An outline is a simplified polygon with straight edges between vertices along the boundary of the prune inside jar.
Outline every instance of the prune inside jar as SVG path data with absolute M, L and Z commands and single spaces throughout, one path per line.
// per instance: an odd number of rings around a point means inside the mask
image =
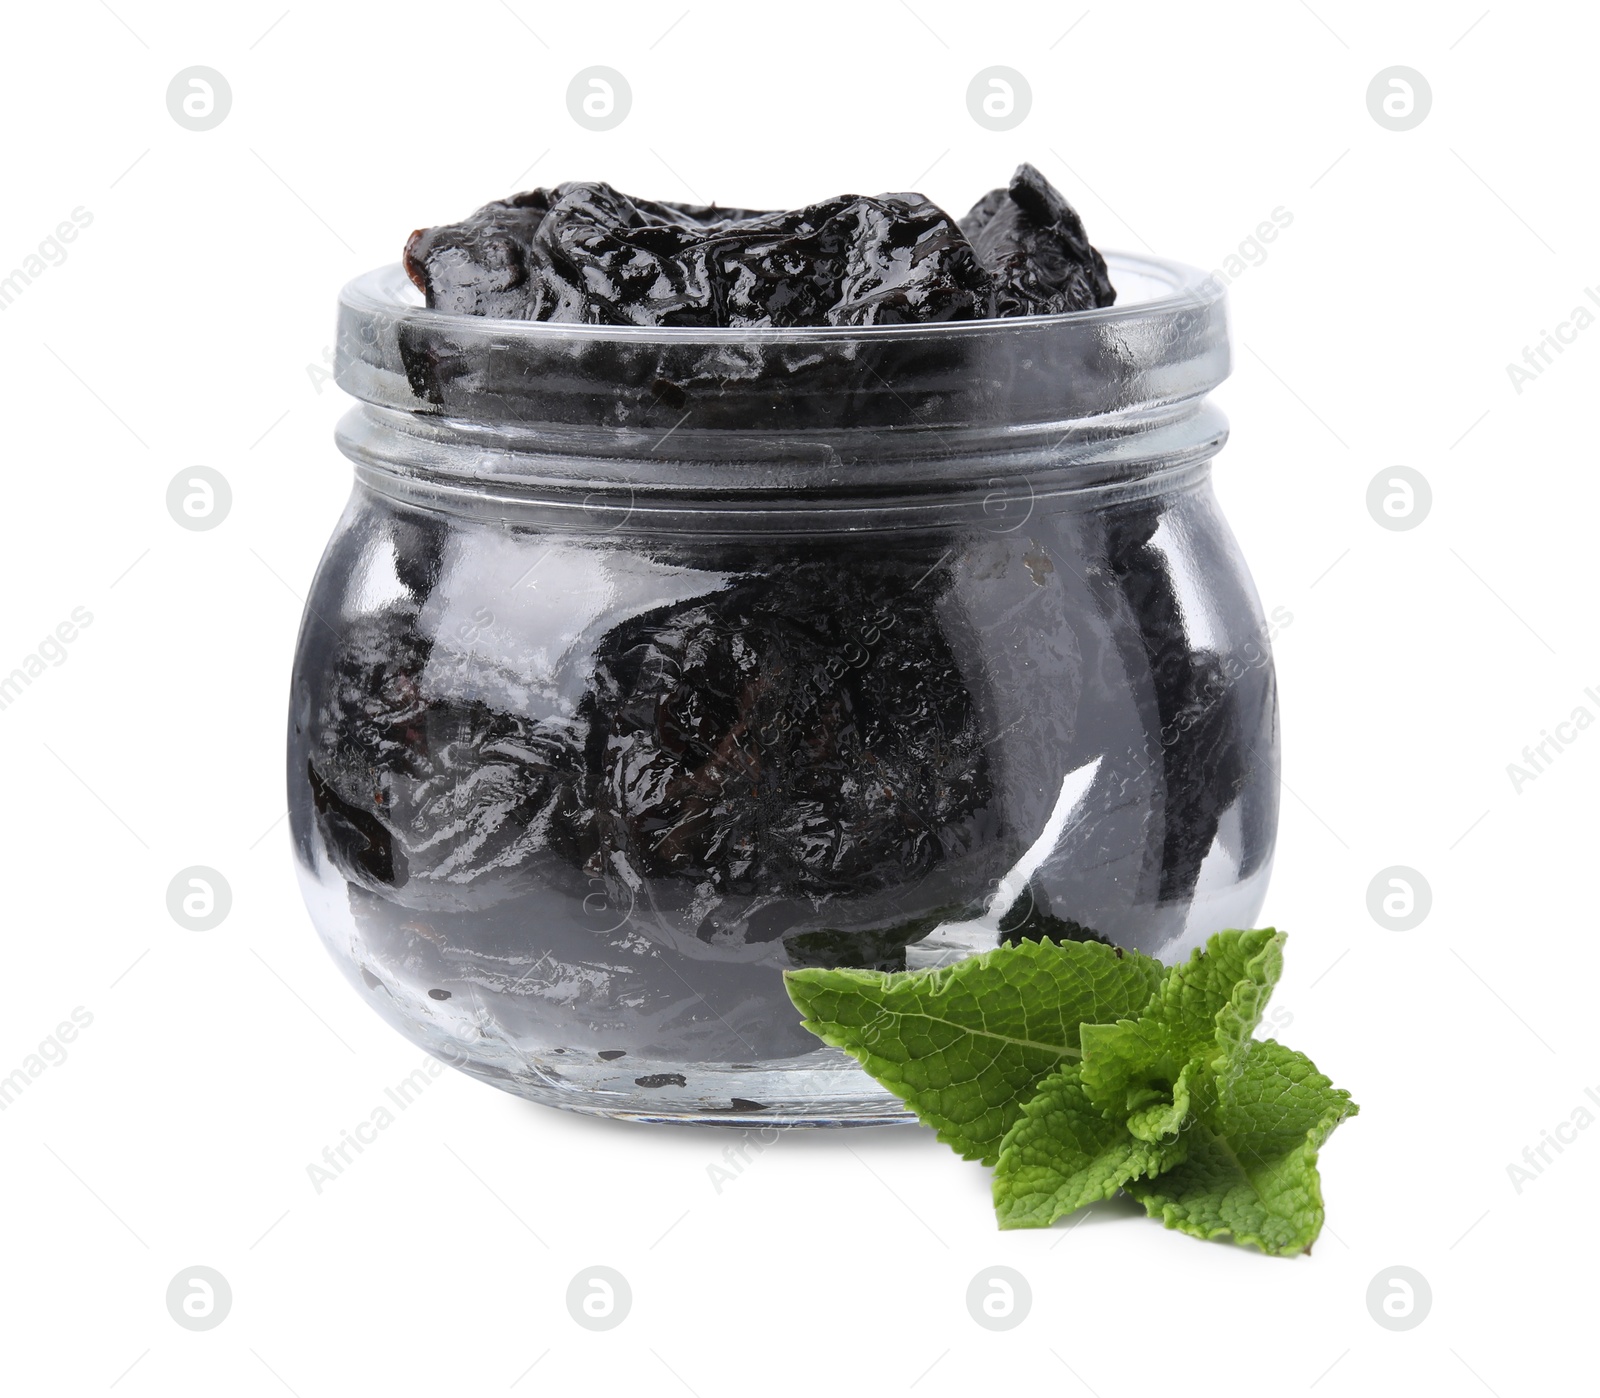
M 1095 938 L 1175 960 L 1219 928 L 1251 924 L 1265 894 L 1277 817 L 1276 691 L 1261 607 L 1208 483 L 1226 423 L 1204 399 L 1229 368 L 1221 293 L 1188 268 L 1112 255 L 1116 305 L 1077 313 L 939 324 L 769 329 L 648 328 L 492 320 L 426 309 L 398 266 L 357 279 L 341 296 L 338 382 L 359 400 L 337 434 L 357 480 L 309 596 L 293 674 L 288 779 L 297 862 L 316 927 L 358 993 L 414 1042 L 470 1073 L 538 1102 L 634 1119 L 829 1124 L 903 1120 L 897 1101 L 801 1027 L 780 975 L 794 966 L 927 967 L 1019 938 Z

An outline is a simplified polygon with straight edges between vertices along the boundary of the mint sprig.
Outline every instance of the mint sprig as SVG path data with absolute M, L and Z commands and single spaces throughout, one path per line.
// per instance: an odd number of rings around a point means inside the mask
M 1183 964 L 1169 968 L 1144 955 L 1091 943 L 1021 943 L 934 970 L 898 973 L 813 969 L 786 972 L 788 991 L 812 1033 L 851 1054 L 962 1156 L 995 1165 L 994 1203 L 1001 1228 L 1039 1227 L 1125 1188 L 1168 1226 L 1201 1238 L 1231 1237 L 1277 1256 L 1308 1250 L 1324 1222 L 1317 1153 L 1335 1126 L 1358 1108 L 1300 1053 L 1252 1036 L 1282 969 L 1283 934 L 1264 930 L 1220 932 Z
M 1359 1111 L 1347 1092 L 1334 1088 L 1306 1056 L 1268 1039 L 1246 1044 L 1239 1069 L 1221 1103 L 1193 1125 L 1185 1158 L 1166 1172 L 1129 1183 L 1129 1191 L 1168 1226 L 1202 1239 L 1229 1236 L 1274 1255 L 1290 1255 L 1309 1248 L 1323 1227 L 1324 1211 L 1317 1161 L 1319 1149 L 1339 1122 Z
M 964 1158 L 995 1164 L 1002 1141 L 1043 1078 L 1062 1063 L 1080 1058 L 1080 1026 L 1137 1014 L 1159 988 L 1163 967 L 1152 959 L 1093 943 L 1072 943 L 1068 955 L 1058 944 L 1028 942 L 991 951 L 950 966 L 911 972 L 811 968 L 784 973 L 789 993 L 812 1033 L 851 1054 Z

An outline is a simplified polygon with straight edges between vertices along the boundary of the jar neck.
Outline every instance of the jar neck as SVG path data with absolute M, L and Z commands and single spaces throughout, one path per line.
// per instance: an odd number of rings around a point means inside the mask
M 1056 508 L 1095 508 L 1118 499 L 1168 490 L 1201 475 L 1227 438 L 1227 420 L 1215 406 L 1199 398 L 1144 411 L 1004 428 L 915 427 L 819 432 L 703 431 L 685 423 L 664 433 L 540 424 L 479 423 L 361 403 L 341 420 L 335 438 L 366 487 L 425 508 L 498 519 L 614 525 L 616 516 L 668 526 L 686 520 L 691 532 L 817 529 L 820 517 L 831 517 L 830 528 L 903 528 L 914 519 L 937 529 L 1041 499 L 1057 500 Z

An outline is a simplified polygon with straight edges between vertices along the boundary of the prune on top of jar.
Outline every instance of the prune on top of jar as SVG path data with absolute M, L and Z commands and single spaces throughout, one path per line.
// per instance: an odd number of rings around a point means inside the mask
M 790 214 L 771 215 L 720 241 L 710 271 L 714 290 L 725 284 L 723 312 L 710 323 L 732 325 L 862 325 L 973 319 L 988 313 L 987 282 L 958 226 L 947 214 L 917 194 L 887 194 L 872 198 L 839 198 Z
M 630 199 L 604 183 L 572 182 L 487 205 L 462 224 L 417 231 L 406 246 L 406 268 L 433 308 L 467 314 L 548 321 L 661 326 L 731 326 L 848 325 L 971 318 L 987 313 L 987 280 L 959 228 L 950 217 L 920 196 L 839 197 L 789 213 L 715 209 Z
M 1036 168 L 1026 162 L 1019 166 L 1007 188 L 993 190 L 979 201 L 960 222 L 991 282 L 992 314 L 1000 317 L 1068 312 L 1113 305 L 1116 293 L 1110 282 L 1105 260 L 1088 241 L 1080 216 Z
M 464 223 L 414 231 L 405 247 L 404 262 L 407 273 L 427 297 L 428 306 L 447 312 L 499 318 L 524 318 L 529 295 L 528 254 L 532 239 L 549 208 L 549 191 L 538 189 L 485 205 Z
M 1024 164 L 1006 188 L 990 192 L 960 223 L 919 194 L 843 195 L 791 211 L 756 211 L 634 199 L 601 182 L 569 182 L 490 203 L 459 224 L 416 230 L 406 244 L 404 266 L 433 309 L 468 315 L 542 321 L 649 326 L 742 327 L 896 324 L 1049 313 L 1112 304 L 1115 293 L 1075 211 L 1034 167 Z

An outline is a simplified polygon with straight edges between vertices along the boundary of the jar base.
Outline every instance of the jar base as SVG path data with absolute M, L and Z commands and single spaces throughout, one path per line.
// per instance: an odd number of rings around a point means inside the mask
M 438 1055 L 469 1075 L 534 1103 L 583 1114 L 644 1123 L 715 1126 L 746 1130 L 767 1128 L 828 1128 L 914 1124 L 917 1118 L 895 1097 L 880 1087 L 841 1052 L 824 1049 L 798 1058 L 761 1065 L 656 1062 L 629 1058 L 625 1067 L 620 1063 L 582 1063 L 559 1051 L 517 1068 L 447 1053 Z

